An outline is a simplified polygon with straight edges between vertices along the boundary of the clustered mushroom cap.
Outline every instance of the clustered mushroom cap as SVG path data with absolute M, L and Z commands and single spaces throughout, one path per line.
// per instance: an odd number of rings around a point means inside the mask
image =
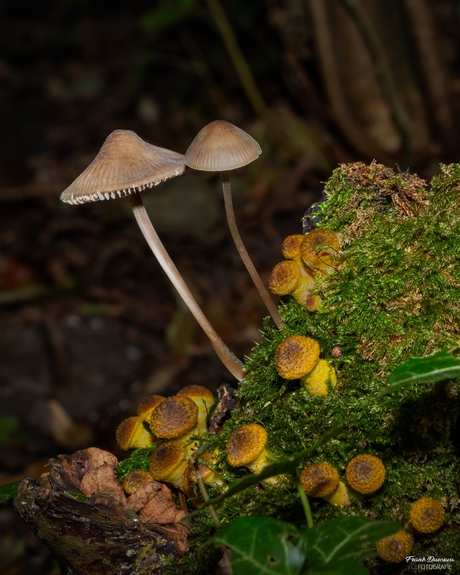
M 324 359 L 319 359 L 314 368 L 306 375 L 301 378 L 301 380 L 306 390 L 310 395 L 317 396 L 324 396 L 328 395 L 329 387 L 335 387 L 337 380 L 335 369 Z
M 297 379 L 305 375 L 312 370 L 318 361 L 320 351 L 318 342 L 310 338 L 304 336 L 296 335 L 288 338 L 281 343 L 276 349 L 275 356 L 276 369 L 280 376 L 289 380 Z
M 240 427 L 232 432 L 226 444 L 226 452 L 227 462 L 234 467 L 244 466 L 250 464 L 263 454 L 267 441 L 267 433 L 265 429 L 258 424 L 248 424 Z
M 144 421 L 148 423 L 150 419 L 152 413 L 159 403 L 163 402 L 166 398 L 162 396 L 156 394 L 152 394 L 142 399 L 138 406 L 137 411 L 137 415 Z
M 300 250 L 300 255 L 305 263 L 314 267 L 322 269 L 326 269 L 332 266 L 333 260 L 340 248 L 338 239 L 336 234 L 329 230 L 315 230 L 305 235 Z
M 410 534 L 402 530 L 401 530 L 394 534 L 386 537 L 378 541 L 376 545 L 377 551 L 380 557 L 384 560 L 390 563 L 398 563 L 402 561 L 410 554 L 413 544 L 413 540 Z
M 301 234 L 294 234 L 286 237 L 282 244 L 281 252 L 283 256 L 287 259 L 292 260 L 299 257 L 301 248 L 305 238 L 305 236 Z
M 126 476 L 123 482 L 123 488 L 125 492 L 129 495 L 133 494 L 136 491 L 143 485 L 152 481 L 153 479 L 152 475 L 148 471 L 135 469 L 129 472 Z
M 113 199 L 141 191 L 156 185 L 168 179 L 182 174 L 185 170 L 184 155 L 147 143 L 134 132 L 127 130 L 115 130 L 108 136 L 97 155 L 91 163 L 61 195 L 61 200 L 71 204 L 80 204 L 100 200 Z
M 442 526 L 444 519 L 444 510 L 440 502 L 432 498 L 427 497 L 418 499 L 412 504 L 409 515 L 409 518 L 412 525 L 416 530 L 422 533 L 432 533 L 438 530 Z
M 338 486 L 334 492 L 328 495 L 323 498 L 329 503 L 333 505 L 341 507 L 349 505 L 350 503 L 349 491 L 346 485 L 340 480 Z
M 268 280 L 269 289 L 276 295 L 286 295 L 292 292 L 300 282 L 301 278 L 301 272 L 296 262 L 289 260 L 285 260 L 275 265 Z
M 350 486 L 358 492 L 362 494 L 370 494 L 376 492 L 382 485 L 386 476 L 386 471 L 382 461 L 378 457 L 368 454 L 364 454 L 356 457 L 351 460 L 347 466 L 346 471 L 346 477 Z
M 195 170 L 216 172 L 233 170 L 244 166 L 256 160 L 262 152 L 258 143 L 248 134 L 241 129 L 223 120 L 215 120 L 203 128 L 194 139 L 185 153 L 185 164 Z
M 183 444 L 178 439 L 161 444 L 151 455 L 149 463 L 149 470 L 154 480 L 169 482 L 181 488 L 182 484 L 182 476 L 188 464 Z
M 195 402 L 187 397 L 172 396 L 159 403 L 153 411 L 150 418 L 150 427 L 154 435 L 159 438 L 167 438 L 169 439 L 181 437 L 194 428 L 198 419 L 198 408 Z
M 197 433 L 203 433 L 207 431 L 207 418 L 210 410 L 215 403 L 214 397 L 210 390 L 203 386 L 194 384 L 185 387 L 177 393 L 177 397 L 186 397 L 194 401 L 198 408 Z
M 120 423 L 116 431 L 116 440 L 119 447 L 124 450 L 147 447 L 153 443 L 154 437 L 147 430 L 144 426 L 142 420 L 137 416 L 131 416 Z
M 306 494 L 312 497 L 323 497 L 332 494 L 337 488 L 339 484 L 339 476 L 338 471 L 328 463 L 324 462 L 309 465 L 303 469 L 300 475 L 300 482 Z

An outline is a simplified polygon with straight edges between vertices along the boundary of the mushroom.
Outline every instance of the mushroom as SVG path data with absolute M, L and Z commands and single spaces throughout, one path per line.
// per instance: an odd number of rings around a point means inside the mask
M 214 406 L 215 402 L 214 397 L 210 390 L 203 386 L 194 384 L 185 387 L 177 393 L 177 397 L 186 397 L 194 401 L 198 408 L 197 431 L 198 434 L 204 434 L 207 430 L 207 418 L 209 414 L 209 410 Z
M 143 140 L 133 132 L 128 130 L 115 130 L 107 138 L 94 160 L 61 195 L 61 201 L 73 204 L 80 204 L 92 201 L 117 198 L 129 195 L 134 215 L 146 241 L 166 274 L 208 337 L 217 354 L 225 366 L 240 382 L 243 378 L 242 364 L 227 347 L 212 327 L 164 247 L 149 218 L 144 206 L 139 192 L 156 185 L 168 179 L 182 174 L 186 168 L 183 155 L 148 143 Z
M 144 470 L 136 469 L 129 472 L 126 476 L 124 480 L 122 485 L 125 492 L 129 495 L 131 495 L 137 491 L 141 486 L 153 481 L 153 478 L 150 472 Z
M 222 120 L 215 120 L 203 128 L 194 139 L 185 153 L 185 164 L 190 168 L 201 171 L 220 172 L 221 176 L 226 214 L 230 232 L 241 258 L 253 281 L 275 324 L 279 327 L 284 325 L 277 308 L 262 281 L 246 249 L 239 233 L 234 214 L 231 190 L 228 171 L 242 167 L 256 160 L 262 152 L 258 143 L 244 131 L 234 125 Z
M 267 431 L 260 425 L 255 423 L 243 425 L 232 432 L 226 444 L 226 459 L 230 466 L 235 467 L 245 466 L 255 473 L 259 473 L 270 463 L 268 459 L 268 453 L 266 448 L 267 442 Z M 276 483 L 276 479 L 272 477 L 265 481 L 269 483 Z
M 116 433 L 116 440 L 119 447 L 124 450 L 147 447 L 152 444 L 155 440 L 152 434 L 147 431 L 143 424 L 142 420 L 137 416 L 132 416 L 122 421 L 117 428 Z
M 145 422 L 149 423 L 151 415 L 154 409 L 162 402 L 167 398 L 156 394 L 152 394 L 142 399 L 138 406 L 137 410 L 137 414 L 140 419 Z
M 318 342 L 308 337 L 296 335 L 284 340 L 276 349 L 274 358 L 278 374 L 285 379 L 290 380 L 301 378 L 310 372 L 318 362 L 320 350 Z
M 184 444 L 193 431 L 197 423 L 199 410 L 195 402 L 190 398 L 183 396 L 184 397 L 173 396 L 159 403 L 153 411 L 150 418 L 149 424 L 153 434 L 157 437 L 163 439 L 180 439 Z
M 159 446 L 152 454 L 149 461 L 149 470 L 154 480 L 158 481 L 167 482 L 186 492 L 188 491 L 183 482 L 183 476 L 188 464 L 184 447 L 181 442 L 176 440 L 166 442 Z
M 308 373 L 300 378 L 301 381 L 306 390 L 310 395 L 317 396 L 324 396 L 328 395 L 330 388 L 335 388 L 337 380 L 335 369 L 325 359 L 319 359 L 314 368 Z
M 311 464 L 304 468 L 300 475 L 300 482 L 305 492 L 308 496 L 321 498 L 330 495 L 336 490 L 339 485 L 339 475 L 336 469 L 326 462 Z
M 380 488 L 384 482 L 386 475 L 386 471 L 383 463 L 380 458 L 370 454 L 363 454 L 352 459 L 348 464 L 346 470 L 346 477 L 349 485 L 356 491 L 364 495 L 372 494 Z
M 346 506 L 350 504 L 350 500 L 349 493 L 347 486 L 340 480 L 338 486 L 334 492 L 329 495 L 324 496 L 324 500 L 333 505 L 341 507 Z
M 376 544 L 376 547 L 379 557 L 385 561 L 391 563 L 399 563 L 405 559 L 411 552 L 413 545 L 413 539 L 411 535 L 403 530 L 401 530 L 396 533 L 379 540 Z
M 439 529 L 442 525 L 444 520 L 444 510 L 440 502 L 430 497 L 424 497 L 415 501 L 410 508 L 409 516 L 410 522 L 412 525 L 418 532 L 426 534 L 433 533 Z

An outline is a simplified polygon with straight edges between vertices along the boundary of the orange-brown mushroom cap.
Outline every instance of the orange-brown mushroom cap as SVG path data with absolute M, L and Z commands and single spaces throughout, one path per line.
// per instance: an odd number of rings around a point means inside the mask
M 286 379 L 291 380 L 299 378 L 305 375 L 312 370 L 318 361 L 320 351 L 318 342 L 308 337 L 298 335 L 289 337 L 280 344 L 276 350 L 275 357 L 276 368 L 280 376 Z
M 410 534 L 402 530 L 401 530 L 396 533 L 379 540 L 376 545 L 377 551 L 380 557 L 384 560 L 390 563 L 398 563 L 402 561 L 410 554 L 413 544 L 413 539 Z
M 137 411 L 137 415 L 145 422 L 149 423 L 152 412 L 156 408 L 159 403 L 163 402 L 166 398 L 162 396 L 156 394 L 152 394 L 142 399 L 138 406 Z
M 277 295 L 286 295 L 293 291 L 299 283 L 302 276 L 299 267 L 296 262 L 289 260 L 285 260 L 275 265 L 268 280 L 268 286 L 271 292 Z
M 300 253 L 301 247 L 305 238 L 305 236 L 301 234 L 294 234 L 286 237 L 282 244 L 281 252 L 284 257 L 291 260 L 299 257 Z
M 416 500 L 412 505 L 409 514 L 409 518 L 412 525 L 416 530 L 422 533 L 432 533 L 438 530 L 442 526 L 444 519 L 444 510 L 440 502 L 432 498 L 427 497 Z
M 197 422 L 199 412 L 196 403 L 188 397 L 183 397 L 175 396 L 166 399 L 158 404 L 151 414 L 150 421 L 150 427 L 154 436 L 161 438 L 178 438 L 193 429 Z
M 210 409 L 214 406 L 215 402 L 214 396 L 210 390 L 203 386 L 194 384 L 185 387 L 177 393 L 177 397 L 187 397 L 193 401 L 194 401 L 198 408 L 198 414 L 197 429 L 198 433 L 203 433 L 207 431 L 207 419 Z
M 227 461 L 231 466 L 235 467 L 248 465 L 259 457 L 265 449 L 267 441 L 267 432 L 263 427 L 257 424 L 248 424 L 240 427 L 233 431 L 228 440 L 226 446 L 226 453 Z
M 71 204 L 80 204 L 93 201 L 113 199 L 135 193 L 156 185 L 168 179 L 182 174 L 185 170 L 184 155 L 147 143 L 131 130 L 116 130 L 108 136 L 97 155 L 91 163 L 61 195 L 61 200 Z
M 152 454 L 149 461 L 149 470 L 154 480 L 168 482 L 173 484 L 182 489 L 182 476 L 188 464 L 184 447 L 180 441 L 175 440 L 166 442 L 159 446 Z
M 308 466 L 303 469 L 300 475 L 300 482 L 306 494 L 312 497 L 324 497 L 332 494 L 337 488 L 339 484 L 339 475 L 337 470 L 332 466 L 325 462 L 308 465 Z
M 152 475 L 148 471 L 135 469 L 129 472 L 126 476 L 123 482 L 123 488 L 125 492 L 129 495 L 134 493 L 143 485 L 152 481 L 153 479 Z
M 142 420 L 137 416 L 132 416 L 122 421 L 117 428 L 116 433 L 116 440 L 120 448 L 124 450 L 146 447 L 150 445 L 154 442 L 154 437 L 147 430 L 144 426 Z
M 326 269 L 331 268 L 340 248 L 338 239 L 336 234 L 329 230 L 315 230 L 305 235 L 300 250 L 300 254 L 304 262 L 308 265 L 321 269 Z
M 205 171 L 227 171 L 239 168 L 252 162 L 258 158 L 262 151 L 258 143 L 248 134 L 241 129 L 223 120 L 215 120 L 203 128 L 194 139 L 185 153 L 185 161 L 186 165 L 196 170 Z
M 346 477 L 348 482 L 351 487 L 360 493 L 365 494 L 371 494 L 378 490 L 384 482 L 386 475 L 386 471 L 383 463 L 378 457 L 368 454 L 363 454 L 352 459 L 347 466 L 346 471 Z

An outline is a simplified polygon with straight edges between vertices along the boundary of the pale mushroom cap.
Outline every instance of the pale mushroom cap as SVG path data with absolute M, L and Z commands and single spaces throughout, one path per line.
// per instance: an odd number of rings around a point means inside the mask
M 168 179 L 182 174 L 185 170 L 184 155 L 147 143 L 132 131 L 126 130 L 115 130 L 108 136 L 97 155 L 91 163 L 61 195 L 61 200 L 71 204 L 80 204 L 98 200 L 113 199 L 135 193 L 156 185 Z
M 257 424 L 248 424 L 240 427 L 232 432 L 226 445 L 226 452 L 227 462 L 234 467 L 248 465 L 259 457 L 265 449 L 267 441 L 267 433 L 263 427 Z
M 121 422 L 117 428 L 116 433 L 116 440 L 120 448 L 124 450 L 146 447 L 152 444 L 154 440 L 153 436 L 145 428 L 140 418 L 136 416 L 131 416 Z
M 203 128 L 197 135 L 190 145 L 185 154 L 185 161 L 186 165 L 196 170 L 213 172 L 233 170 L 244 166 L 256 160 L 262 152 L 258 143 L 248 134 L 234 125 L 222 120 L 215 120 Z

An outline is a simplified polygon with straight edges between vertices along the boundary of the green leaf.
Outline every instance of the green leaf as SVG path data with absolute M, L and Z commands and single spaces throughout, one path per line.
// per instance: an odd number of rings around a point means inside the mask
M 6 507 L 12 505 L 13 500 L 17 497 L 18 493 L 18 487 L 19 481 L 11 483 L 1 486 L 0 487 L 0 507 Z
M 307 573 L 329 573 L 323 568 L 327 567 L 331 568 L 339 563 L 347 561 L 358 562 L 374 554 L 373 548 L 365 545 L 373 544 L 382 538 L 397 532 L 400 528 L 400 524 L 396 522 L 382 521 L 375 521 L 362 517 L 349 516 L 330 520 L 304 532 L 304 548 L 307 558 Z
M 350 561 L 346 560 L 332 563 L 322 567 L 317 567 L 304 571 L 305 575 L 369 575 L 369 571 L 360 563 L 355 561 Z
M 452 378 L 456 378 L 460 377 L 460 358 L 456 358 L 445 349 L 432 355 L 421 358 L 413 358 L 401 365 L 395 368 L 388 377 L 386 382 L 391 385 L 380 393 L 380 397 L 393 392 L 408 384 L 418 382 L 434 382 Z
M 259 474 L 252 474 L 234 482 L 230 486 L 225 492 L 209 500 L 205 503 L 197 510 L 189 514 L 188 517 L 191 517 L 198 513 L 207 506 L 219 503 L 223 500 L 238 493 L 251 486 L 259 483 L 271 477 L 282 474 L 291 474 L 295 473 L 298 464 L 307 456 L 328 441 L 339 434 L 343 428 L 341 427 L 329 431 L 324 434 L 309 448 L 284 460 L 267 466 Z
M 300 573 L 305 560 L 305 556 L 302 550 L 302 537 L 296 526 L 278 519 L 262 517 L 241 517 L 236 519 L 222 529 L 212 538 L 212 542 L 217 546 L 225 545 L 231 548 L 232 552 L 231 565 L 233 573 L 240 575 L 296 575 Z

